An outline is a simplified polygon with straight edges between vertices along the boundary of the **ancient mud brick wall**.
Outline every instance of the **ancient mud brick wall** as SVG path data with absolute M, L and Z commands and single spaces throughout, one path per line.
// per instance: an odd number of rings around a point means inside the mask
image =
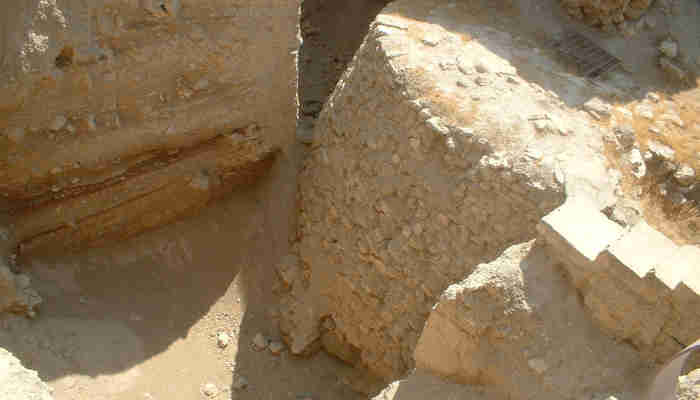
M 537 171 L 521 153 L 498 152 L 499 147 L 471 127 L 471 120 L 454 121 L 437 101 L 411 80 L 410 74 L 393 59 L 384 25 L 376 23 L 325 107 L 317 124 L 313 148 L 300 174 L 299 257 L 304 290 L 293 290 L 282 326 L 293 351 L 302 352 L 318 338 L 327 350 L 352 363 L 362 365 L 384 377 L 398 376 L 412 365 L 413 350 L 432 305 L 446 286 L 466 276 L 479 262 L 495 258 L 507 246 L 534 237 L 537 220 L 563 201 L 563 193 L 550 172 Z
M 59 247 L 130 235 L 196 210 L 237 183 L 250 182 L 266 170 L 277 153 L 286 151 L 293 142 L 296 114 L 296 65 L 298 2 L 198 0 L 192 1 L 119 0 L 79 1 L 34 0 L 7 3 L 0 18 L 0 207 L 15 217 L 16 240 L 28 250 L 53 242 Z

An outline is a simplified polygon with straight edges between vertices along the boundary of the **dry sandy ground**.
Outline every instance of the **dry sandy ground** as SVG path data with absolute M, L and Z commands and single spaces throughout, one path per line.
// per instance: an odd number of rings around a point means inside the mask
M 258 333 L 276 339 L 275 299 L 271 289 L 275 282 L 274 266 L 287 251 L 295 187 L 295 169 L 291 158 L 279 162 L 271 175 L 257 186 L 233 196 L 198 216 L 107 249 L 94 249 L 78 255 L 34 259 L 27 267 L 35 278 L 35 285 L 45 298 L 45 306 L 36 320 L 8 318 L 0 322 L 0 346 L 7 348 L 54 387 L 56 400 L 196 399 L 203 397 L 202 385 L 213 382 L 221 391 L 216 399 L 228 399 L 230 390 L 237 399 L 295 399 L 300 397 L 350 399 L 359 397 L 341 382 L 347 368 L 323 354 L 309 360 L 292 359 L 287 352 L 275 357 L 269 351 L 257 352 L 252 347 L 252 339 Z M 232 342 L 224 349 L 218 348 L 216 335 L 227 331 Z M 250 383 L 243 391 L 232 388 L 234 377 L 243 376 Z
M 267 351 L 256 351 L 251 343 L 258 332 L 273 340 L 279 340 L 276 313 L 278 299 L 272 292 L 276 280 L 275 265 L 288 251 L 295 214 L 296 170 L 305 148 L 301 146 L 282 156 L 269 175 L 255 186 L 236 193 L 200 215 L 106 249 L 93 249 L 74 255 L 36 257 L 23 267 L 34 277 L 33 283 L 45 300 L 37 320 L 14 317 L 0 318 L 0 346 L 9 350 L 53 387 L 55 400 L 187 400 L 205 398 L 204 384 L 211 383 L 218 387 L 214 399 L 355 399 L 367 397 L 350 389 L 358 380 L 353 369 L 322 353 L 311 359 L 292 358 L 287 351 L 277 356 Z M 312 32 L 301 51 L 301 58 L 314 61 L 301 63 L 300 101 L 323 102 L 332 90 L 343 68 L 348 63 L 383 1 L 371 0 L 334 5 L 320 0 L 308 0 L 304 6 L 305 19 Z M 219 348 L 216 335 L 223 331 L 232 338 L 228 346 Z M 241 376 L 249 385 L 240 389 Z

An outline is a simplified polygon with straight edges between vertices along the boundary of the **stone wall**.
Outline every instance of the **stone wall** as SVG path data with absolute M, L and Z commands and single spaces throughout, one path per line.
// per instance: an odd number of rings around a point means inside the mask
M 83 245 L 128 236 L 195 211 L 236 184 L 251 182 L 263 173 L 277 154 L 286 152 L 293 142 L 296 117 L 296 66 L 298 3 L 278 0 L 232 2 L 219 0 L 178 1 L 132 0 L 77 1 L 34 0 L 8 4 L 0 18 L 0 133 L 0 208 L 14 216 L 17 241 L 25 252 L 48 246 Z
M 583 299 L 587 311 L 602 330 L 619 340 L 627 341 L 648 356 L 663 361 L 700 337 L 700 272 L 699 268 L 700 248 L 693 246 L 677 246 L 662 234 L 641 221 L 627 231 L 606 218 L 597 209 L 581 199 L 569 200 L 562 206 L 546 216 L 538 227 L 539 232 L 552 250 L 553 255 L 560 260 Z
M 289 295 L 281 326 L 293 352 L 304 353 L 321 343 L 326 350 L 351 363 L 365 367 L 383 377 L 396 377 L 411 367 L 414 348 L 430 309 L 446 286 L 468 274 L 478 263 L 495 258 L 508 246 L 534 237 L 537 221 L 563 201 L 563 191 L 551 169 L 534 164 L 520 144 L 505 147 L 500 141 L 508 128 L 494 123 L 500 116 L 501 107 L 490 109 L 487 101 L 482 115 L 448 111 L 453 100 L 471 104 L 469 99 L 454 100 L 434 94 L 416 82 L 412 62 L 422 65 L 425 60 L 397 61 L 393 54 L 408 54 L 416 42 L 404 19 L 388 17 L 395 11 L 390 6 L 380 16 L 324 108 L 318 120 L 312 149 L 300 173 L 298 258 L 292 257 L 278 269 Z M 506 62 L 492 55 L 492 72 L 508 67 Z M 462 40 L 443 31 L 445 41 L 460 47 Z M 534 135 L 534 128 L 527 123 L 520 128 L 522 136 Z M 427 59 L 431 54 L 430 45 L 414 51 Z M 507 85 L 505 76 L 492 75 L 498 85 Z M 416 32 L 431 26 L 416 22 Z M 425 75 L 425 82 L 439 78 Z M 512 134 L 516 143 L 521 136 Z
M 414 356 L 417 368 L 457 382 L 494 391 L 509 399 L 560 399 L 609 398 L 593 394 L 613 393 L 620 399 L 642 398 L 632 395 L 644 378 L 645 364 L 640 354 L 630 347 L 604 335 L 590 320 L 573 287 L 541 241 L 533 241 L 510 246 L 495 260 L 480 265 L 463 280 L 449 286 L 434 307 L 420 337 Z
M 599 26 L 605 29 L 609 29 L 615 26 L 623 23 L 627 20 L 636 20 L 640 18 L 652 4 L 653 0 L 597 0 L 593 1 L 589 0 L 561 0 L 563 6 L 572 17 L 583 20 L 590 25 Z

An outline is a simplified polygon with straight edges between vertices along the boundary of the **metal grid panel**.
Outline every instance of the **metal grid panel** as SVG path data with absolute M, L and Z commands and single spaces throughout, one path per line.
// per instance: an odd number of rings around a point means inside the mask
M 621 61 L 600 47 L 594 42 L 586 37 L 574 31 L 568 31 L 563 34 L 561 39 L 554 42 L 553 44 L 556 50 L 569 62 L 578 66 L 580 72 L 584 77 L 593 78 L 598 76 L 619 66 Z

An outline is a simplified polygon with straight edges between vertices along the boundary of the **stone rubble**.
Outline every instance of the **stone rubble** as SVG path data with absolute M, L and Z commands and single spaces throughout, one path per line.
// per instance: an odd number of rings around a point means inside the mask
M 219 391 L 215 384 L 211 383 L 207 383 L 202 386 L 202 393 L 207 397 L 215 397 L 219 392 Z

